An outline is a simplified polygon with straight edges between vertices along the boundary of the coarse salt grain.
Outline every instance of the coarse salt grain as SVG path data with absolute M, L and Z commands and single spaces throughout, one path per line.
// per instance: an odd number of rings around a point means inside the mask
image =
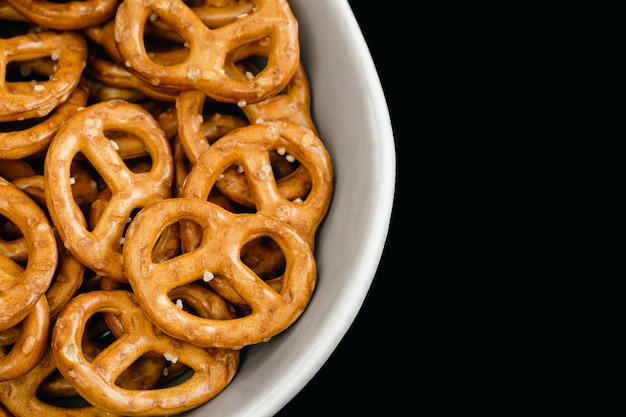
M 209 271 L 204 271 L 203 280 L 206 282 L 208 282 L 214 278 L 214 274 Z
M 175 363 L 178 361 L 178 357 L 172 353 L 166 352 L 164 355 L 165 359 L 170 362 Z

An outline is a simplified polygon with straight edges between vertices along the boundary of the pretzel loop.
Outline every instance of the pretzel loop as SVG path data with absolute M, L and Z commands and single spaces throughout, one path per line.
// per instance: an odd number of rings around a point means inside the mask
M 82 294 L 71 300 L 59 315 L 52 331 L 53 354 L 59 370 L 86 400 L 104 410 L 132 416 L 164 416 L 182 412 L 199 406 L 219 393 L 230 381 L 238 364 L 238 352 L 224 355 L 221 351 L 215 354 L 206 349 L 173 339 L 157 330 L 135 302 L 131 293 L 124 290 L 94 291 Z M 187 364 L 193 371 L 191 377 L 178 385 L 151 390 L 141 390 L 123 389 L 115 384 L 117 377 L 140 357 L 150 352 L 157 352 Z M 105 348 L 91 361 L 85 358 L 82 348 L 82 338 L 88 319 L 101 312 L 111 313 L 118 316 L 126 332 Z
M 298 37 L 298 25 L 286 0 L 255 0 L 255 11 L 212 30 L 181 0 L 124 0 L 117 10 L 115 21 L 115 39 L 120 53 L 129 69 L 143 79 L 153 84 L 182 90 L 192 88 L 199 88 L 215 100 L 231 103 L 254 103 L 276 94 L 285 87 L 294 74 L 299 63 L 300 53 Z M 169 65 L 161 65 L 150 59 L 143 41 L 146 22 L 153 12 L 175 31 L 179 33 L 189 46 L 189 55 L 180 62 Z M 265 67 L 250 79 L 240 80 L 225 73 L 228 54 L 237 48 L 264 38 L 269 38 L 272 46 Z
M 197 199 L 178 198 L 162 200 L 141 210 L 129 226 L 124 251 L 125 271 L 139 304 L 154 323 L 165 332 L 173 336 L 200 346 L 216 346 L 237 349 L 247 345 L 265 341 L 282 331 L 295 321 L 305 308 L 312 294 L 316 279 L 316 264 L 308 244 L 288 225 L 265 216 L 253 214 L 236 214 L 229 212 L 210 202 Z M 251 308 L 250 315 L 229 320 L 217 320 L 194 316 L 176 307 L 167 294 L 175 288 L 203 279 L 204 274 L 218 275 L 226 279 Z M 286 267 L 284 282 L 280 293 L 276 292 L 241 261 L 240 252 L 245 243 L 260 236 L 267 236 L 276 241 L 286 255 Z M 183 219 L 200 224 L 205 229 L 203 243 L 193 251 L 159 263 L 152 263 L 149 253 L 165 227 Z
M 20 120 L 45 116 L 60 104 L 65 101 L 80 81 L 82 72 L 86 65 L 87 53 L 86 41 L 83 35 L 77 32 L 64 32 L 60 33 L 49 31 L 21 35 L 6 39 L 0 38 L 0 81 L 0 122 Z M 7 81 L 5 76 L 7 65 L 14 61 L 24 61 L 44 57 L 49 57 L 57 62 L 56 71 L 49 80 L 33 82 L 29 81 Z
M 52 219 L 67 249 L 85 264 L 100 274 L 125 282 L 122 268 L 122 256 L 120 247 L 127 222 L 133 210 L 170 196 L 173 177 L 173 160 L 169 143 L 161 128 L 150 114 L 138 105 L 118 100 L 95 104 L 74 115 L 62 127 L 51 143 L 45 160 L 44 171 L 46 202 Z M 112 196 L 99 217 L 96 225 L 90 231 L 83 213 L 73 197 L 70 179 L 71 162 L 78 153 L 82 153 L 91 163 L 112 191 Z M 106 137 L 107 131 L 123 131 L 142 139 L 152 160 L 152 169 L 147 172 L 132 172 L 116 151 L 114 143 Z

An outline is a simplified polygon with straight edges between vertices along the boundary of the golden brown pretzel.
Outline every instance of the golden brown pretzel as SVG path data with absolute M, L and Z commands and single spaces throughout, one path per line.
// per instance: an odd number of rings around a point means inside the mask
M 16 416 L 41 417 L 119 417 L 120 415 L 105 411 L 88 404 L 82 404 L 78 406 L 70 406 L 68 401 L 68 407 L 52 404 L 46 397 L 41 395 L 41 387 L 47 383 L 49 378 L 54 377 L 57 369 L 49 344 L 44 356 L 37 366 L 24 375 L 5 382 L 0 382 L 0 403 L 4 404 L 7 409 Z
M 6 39 L 0 38 L 0 67 L 4 71 L 11 62 L 45 57 L 49 57 L 57 62 L 57 70 L 49 80 L 31 81 L 10 81 L 0 76 L 0 122 L 20 120 L 45 116 L 65 101 L 81 80 L 82 72 L 86 64 L 87 54 L 87 48 L 85 38 L 80 32 L 61 32 L 45 31 L 36 33 L 31 33 Z
M 170 415 L 197 407 L 212 398 L 224 389 L 234 376 L 240 359 L 237 352 L 221 349 L 208 350 L 170 337 L 156 329 L 136 303 L 131 293 L 124 290 L 110 291 L 94 291 L 82 294 L 72 299 L 59 315 L 52 331 L 52 352 L 59 370 L 83 398 L 100 408 L 110 412 L 133 416 L 147 416 Z M 134 390 L 124 389 L 115 384 L 119 375 L 140 357 L 149 352 L 161 353 L 169 360 L 185 363 L 193 370 L 193 376 L 178 385 L 152 390 Z M 82 350 L 82 340 L 85 327 L 89 318 L 101 312 L 113 313 L 119 317 L 125 332 L 91 361 L 86 360 Z
M 41 296 L 21 323 L 20 329 L 16 339 L 12 344 L 13 346 L 8 354 L 4 356 L 0 355 L 0 381 L 6 381 L 23 375 L 29 371 L 37 365 L 43 356 L 49 343 L 50 319 L 48 308 L 48 304 L 45 296 Z M 0 343 L 2 340 L 2 332 L 0 332 Z
M 22 233 L 27 244 L 28 250 L 28 261 L 23 271 L 19 273 L 14 270 L 7 271 L 0 267 L 0 331 L 10 328 L 20 322 L 29 312 L 48 288 L 52 280 L 58 259 L 58 254 L 55 236 L 51 225 L 45 212 L 26 194 L 9 182 L 0 177 L 0 214 L 16 225 Z M 0 259 L 6 258 L 0 254 Z
M 203 111 L 207 97 L 204 93 L 198 90 L 189 90 L 180 93 L 176 101 L 177 117 L 181 121 L 178 136 L 187 156 L 192 163 L 196 162 L 200 154 L 209 148 L 210 144 L 231 130 L 249 124 L 235 115 L 222 115 L 216 112 L 205 121 Z M 315 135 L 317 131 L 310 117 L 308 83 L 301 66 L 289 84 L 286 93 L 269 98 L 253 105 L 247 105 L 241 108 L 252 124 L 275 120 L 290 121 L 311 129 Z M 285 162 L 285 158 L 273 152 L 271 156 L 272 164 L 280 193 L 286 198 L 292 200 L 307 194 L 311 186 L 311 179 L 306 169 Z M 225 177 L 220 186 L 220 190 L 229 198 L 244 206 L 254 207 L 254 202 L 251 197 L 245 179 L 233 168 L 222 173 Z M 217 129 L 208 129 L 215 125 Z
M 68 98 L 37 124 L 31 126 L 30 123 L 25 129 L 19 129 L 18 122 L 13 122 L 16 128 L 9 131 L 0 132 L 0 159 L 19 159 L 26 158 L 45 151 L 61 124 L 80 108 L 86 105 L 89 94 L 86 88 L 78 86 L 72 92 Z
M 299 63 L 300 55 L 297 22 L 286 0 L 254 0 L 255 11 L 213 30 L 207 27 L 193 11 L 181 0 L 124 0 L 119 7 L 115 19 L 115 39 L 120 54 L 129 70 L 151 84 L 181 90 L 196 88 L 218 101 L 243 104 L 257 102 L 276 94 L 285 87 L 295 72 Z M 160 65 L 149 58 L 143 39 L 146 22 L 153 12 L 183 38 L 189 46 L 189 54 L 183 61 L 170 65 Z M 262 70 L 250 79 L 238 80 L 226 73 L 225 63 L 230 52 L 239 47 L 266 37 L 270 37 L 273 47 Z
M 328 210 L 333 190 L 333 174 L 331 160 L 321 140 L 308 128 L 288 122 L 275 121 L 252 125 L 237 129 L 222 137 L 200 156 L 187 177 L 180 197 L 197 198 L 205 200 L 215 185 L 223 191 L 229 184 L 223 184 L 224 188 L 220 187 L 220 183 L 228 179 L 220 177 L 226 169 L 236 165 L 242 167 L 250 195 L 256 206 L 256 213 L 266 215 L 291 225 L 313 247 L 317 228 Z M 311 177 L 312 185 L 310 192 L 302 201 L 292 201 L 283 197 L 279 191 L 272 169 L 269 154 L 273 149 L 293 156 L 305 167 Z M 188 251 L 196 245 L 186 246 L 188 229 L 181 227 L 184 251 Z
M 296 320 L 306 307 L 312 294 L 316 279 L 316 263 L 309 245 L 287 224 L 263 215 L 253 214 L 233 214 L 206 200 L 183 198 L 170 198 L 151 204 L 140 211 L 128 228 L 124 250 L 124 268 L 138 303 L 154 323 L 165 332 L 177 338 L 202 346 L 214 346 L 238 349 L 244 346 L 265 341 L 284 330 Z M 208 280 L 218 275 L 227 280 L 251 309 L 251 314 L 230 320 L 219 320 L 197 317 L 177 308 L 168 295 L 173 289 L 204 279 Z M 287 259 L 285 274 L 281 292 L 276 292 L 239 259 L 241 249 L 247 242 L 261 236 L 268 236 L 280 245 Z M 204 229 L 202 243 L 192 251 L 159 263 L 153 263 L 150 254 L 162 231 L 170 225 L 184 220 L 200 224 Z
M 71 0 L 59 2 L 48 0 L 7 0 L 14 8 L 31 21 L 48 28 L 60 30 L 77 30 L 102 23 L 113 16 L 120 0 Z
M 121 249 L 123 234 L 128 220 L 134 210 L 171 195 L 173 176 L 173 160 L 169 143 L 162 130 L 152 116 L 139 105 L 117 100 L 94 104 L 75 114 L 61 128 L 49 146 L 44 168 L 45 189 L 47 205 L 51 217 L 66 247 L 84 264 L 98 273 L 125 282 L 123 270 Z M 79 152 L 86 157 L 114 193 L 94 228 L 89 231 L 85 217 L 73 198 L 70 180 L 71 163 Z M 105 135 L 110 131 L 119 131 L 128 133 L 142 139 L 152 161 L 152 169 L 148 172 L 132 172 L 117 152 L 114 143 Z

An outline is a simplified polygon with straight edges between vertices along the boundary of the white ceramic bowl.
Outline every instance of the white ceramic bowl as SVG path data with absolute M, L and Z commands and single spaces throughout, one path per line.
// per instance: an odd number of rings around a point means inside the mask
M 392 128 L 386 100 L 370 52 L 347 0 L 289 0 L 290 5 L 299 23 L 302 61 L 308 74 L 311 89 L 313 118 L 333 161 L 335 184 L 333 199 L 326 218 L 318 230 L 315 256 L 318 263 L 318 280 L 312 300 L 301 317 L 288 329 L 268 342 L 243 349 L 240 367 L 232 382 L 216 397 L 203 406 L 182 414 L 183 416 L 256 417 L 272 416 L 282 408 L 309 382 L 331 355 L 356 317 L 374 278 L 387 236 L 393 204 L 396 169 L 396 158 Z

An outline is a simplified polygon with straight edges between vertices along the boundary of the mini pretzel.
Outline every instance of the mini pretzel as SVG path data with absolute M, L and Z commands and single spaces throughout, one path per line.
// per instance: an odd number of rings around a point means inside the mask
M 13 346 L 9 353 L 4 356 L 0 355 L 0 381 L 6 381 L 23 375 L 36 366 L 42 358 L 45 353 L 49 340 L 50 318 L 48 308 L 48 304 L 45 296 L 41 296 L 22 322 L 17 339 L 13 342 Z M 2 340 L 2 332 L 0 332 L 0 343 Z
M 38 124 L 30 126 L 25 129 L 13 129 L 10 131 L 0 132 L 0 159 L 19 159 L 26 158 L 47 150 L 49 144 L 61 125 L 74 113 L 80 108 L 86 105 L 89 94 L 86 88 L 78 86 L 70 95 L 67 100 L 62 103 Z
M 171 338 L 155 328 L 135 302 L 131 293 L 124 290 L 110 291 L 94 291 L 77 296 L 68 303 L 58 317 L 52 332 L 52 352 L 59 370 L 81 396 L 94 405 L 110 412 L 136 416 L 167 416 L 197 407 L 212 398 L 224 389 L 233 377 L 239 362 L 238 352 L 221 350 L 209 350 Z M 124 389 L 114 384 L 119 375 L 140 357 L 149 352 L 157 352 L 172 360 L 184 363 L 194 371 L 190 378 L 178 385 L 151 390 L 138 390 Z M 101 312 L 116 314 L 126 331 L 91 361 L 85 358 L 82 348 L 82 338 L 88 319 Z
M 22 233 L 27 244 L 28 250 L 28 261 L 23 271 L 17 274 L 15 270 L 5 271 L 0 262 L 0 331 L 10 328 L 20 322 L 29 312 L 48 288 L 52 280 L 58 259 L 58 254 L 55 236 L 53 230 L 46 214 L 30 197 L 9 182 L 0 177 L 0 214 L 16 225 Z M 5 257 L 0 254 L 0 260 Z
M 232 131 L 215 142 L 208 150 L 201 154 L 187 177 L 181 196 L 206 200 L 212 188 L 216 186 L 222 190 L 230 184 L 223 184 L 223 188 L 219 185 L 226 180 L 220 176 L 226 169 L 236 165 L 241 166 L 252 198 L 256 205 L 256 214 L 263 214 L 284 222 L 295 228 L 306 241 L 313 247 L 317 228 L 327 212 L 333 189 L 333 176 L 330 158 L 320 138 L 307 128 L 291 123 L 277 121 L 251 125 Z M 294 156 L 308 171 L 312 182 L 311 191 L 303 201 L 292 201 L 283 197 L 279 191 L 272 169 L 269 154 L 274 149 Z M 187 233 L 183 227 L 181 233 Z
M 75 114 L 61 128 L 50 144 L 44 166 L 46 200 L 50 215 L 66 247 L 84 264 L 98 273 L 125 282 L 122 266 L 121 244 L 124 231 L 133 210 L 170 196 L 173 177 L 173 161 L 168 140 L 154 118 L 142 106 L 118 100 L 94 104 Z M 94 228 L 90 231 L 87 226 L 87 222 L 72 194 L 70 175 L 71 163 L 79 152 L 86 157 L 114 193 Z M 142 139 L 152 161 L 152 169 L 147 172 L 132 172 L 118 153 L 113 142 L 107 136 L 108 131 L 119 131 L 128 133 Z
M 56 71 L 48 81 L 7 81 L 4 76 L 0 78 L 0 122 L 20 120 L 45 116 L 67 99 L 73 90 L 77 87 L 86 64 L 87 54 L 87 48 L 84 36 L 77 32 L 64 32 L 60 33 L 49 31 L 21 35 L 6 39 L 0 38 L 0 71 L 4 72 L 10 62 L 37 58 L 48 57 L 58 61 Z
M 124 247 L 124 268 L 139 305 L 159 328 L 176 338 L 201 346 L 214 346 L 238 349 L 246 345 L 262 342 L 281 332 L 294 322 L 304 310 L 312 294 L 316 279 L 316 264 L 309 245 L 287 224 L 265 216 L 256 214 L 233 214 L 206 200 L 182 198 L 162 200 L 144 208 L 137 215 L 129 227 Z M 174 289 L 202 279 L 210 280 L 214 275 L 224 277 L 252 309 L 249 315 L 229 320 L 216 320 L 194 316 L 177 307 L 167 295 Z M 287 259 L 283 285 L 280 293 L 275 291 L 240 260 L 240 250 L 247 242 L 261 236 L 268 236 L 279 244 Z M 150 254 L 160 235 L 168 225 L 184 220 L 199 224 L 204 230 L 202 243 L 194 250 L 160 263 L 152 262 Z
M 99 24 L 106 21 L 113 16 L 120 0 L 70 0 L 61 2 L 45 0 L 7 0 L 15 9 L 31 21 L 48 28 L 60 30 L 76 30 L 83 29 L 90 26 Z
M 115 41 L 128 69 L 149 83 L 179 90 L 194 88 L 200 89 L 215 100 L 232 103 L 254 103 L 276 94 L 284 88 L 295 73 L 300 57 L 297 22 L 286 0 L 254 0 L 254 11 L 234 21 L 215 29 L 210 29 L 200 19 L 182 0 L 124 0 L 119 7 L 115 19 Z M 183 38 L 189 46 L 189 54 L 183 61 L 170 65 L 161 65 L 150 59 L 143 41 L 143 35 L 148 18 L 154 13 Z M 237 80 L 225 73 L 225 63 L 230 52 L 239 47 L 266 37 L 270 37 L 273 48 L 263 69 L 251 79 Z

